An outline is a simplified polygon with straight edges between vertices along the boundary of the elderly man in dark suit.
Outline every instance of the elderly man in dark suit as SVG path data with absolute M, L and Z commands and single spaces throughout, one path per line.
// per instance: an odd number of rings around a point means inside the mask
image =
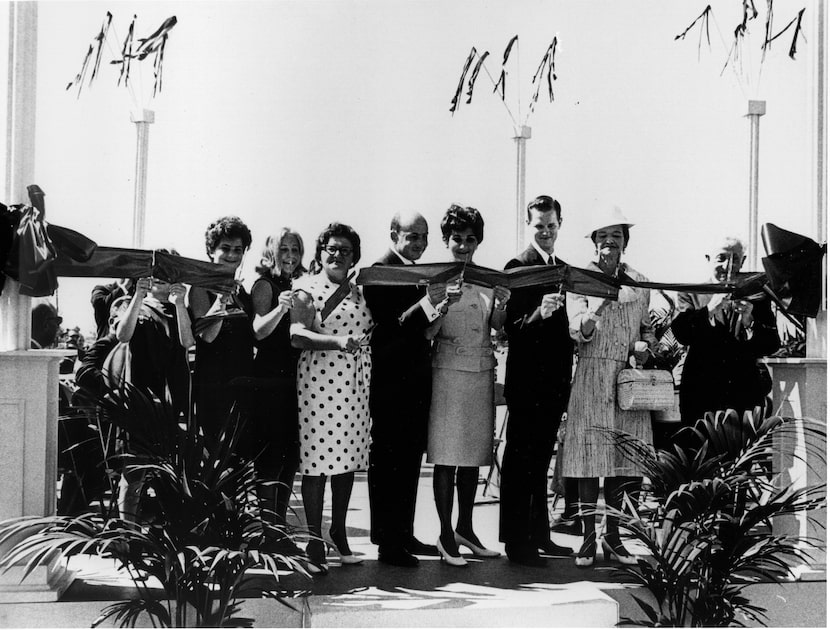
M 681 377 L 680 392 L 681 421 L 684 426 L 691 426 L 707 412 L 731 408 L 741 413 L 762 405 L 771 388 L 771 381 L 765 367 L 758 367 L 757 360 L 779 349 L 780 342 L 769 298 L 763 294 L 735 300 L 727 294 L 698 294 L 678 293 L 678 314 L 672 323 L 672 331 L 679 342 L 689 346 Z M 736 237 L 726 237 L 706 257 L 711 267 L 711 283 L 722 283 L 734 278 L 740 270 L 745 258 L 743 244 Z M 675 440 L 688 446 L 694 439 L 688 432 L 684 440 L 681 434 Z
M 569 556 L 573 550 L 555 544 L 550 539 L 547 502 L 547 474 L 561 418 L 567 407 L 572 373 L 573 345 L 569 332 L 563 292 L 547 292 L 545 288 L 530 287 L 514 290 L 507 307 L 508 354 L 506 367 L 505 394 L 509 412 L 501 477 L 500 540 L 504 542 L 506 555 L 513 562 L 528 566 L 544 566 L 547 562 L 538 552 L 551 556 Z M 527 225 L 533 240 L 526 250 L 508 262 L 505 268 L 563 263 L 552 254 L 562 221 L 560 203 L 548 196 L 539 196 L 527 206 Z M 576 497 L 575 488 L 570 488 L 570 494 Z
M 446 284 L 432 284 L 426 289 L 412 286 L 390 287 L 365 287 L 365 297 L 376 326 L 371 338 L 372 364 L 370 407 L 372 422 L 368 477 L 371 518 L 371 541 L 379 546 L 379 562 L 411 568 L 419 563 L 416 555 L 438 555 L 437 548 L 415 539 L 413 531 L 417 489 L 422 458 L 427 442 L 427 426 L 431 396 L 431 368 L 430 345 L 423 332 L 447 308 Z M 428 243 L 427 221 L 418 213 L 396 213 L 390 225 L 391 248 L 375 265 L 399 265 L 412 264 L 421 257 Z

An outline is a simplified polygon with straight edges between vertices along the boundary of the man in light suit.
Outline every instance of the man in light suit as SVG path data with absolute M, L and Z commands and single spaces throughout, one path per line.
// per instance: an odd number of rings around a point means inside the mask
M 573 550 L 555 544 L 550 539 L 547 502 L 547 475 L 561 418 L 567 407 L 572 373 L 573 344 L 569 334 L 564 292 L 550 292 L 550 288 L 528 287 L 514 290 L 507 307 L 508 354 L 506 367 L 505 392 L 509 413 L 502 466 L 500 512 L 500 540 L 505 543 L 505 552 L 512 562 L 528 566 L 543 566 L 547 563 L 540 553 L 550 556 L 570 556 Z M 564 263 L 553 255 L 554 247 L 562 221 L 560 203 L 545 194 L 531 201 L 527 210 L 527 225 L 533 240 L 526 250 L 508 262 L 505 268 Z M 576 496 L 575 488 L 566 486 L 566 499 Z M 572 486 L 574 479 L 565 481 Z
M 426 289 L 417 286 L 365 287 L 365 297 L 376 326 L 371 338 L 372 364 L 370 407 L 372 422 L 368 477 L 371 518 L 371 541 L 379 546 L 378 560 L 396 566 L 413 567 L 418 565 L 417 555 L 438 556 L 437 548 L 415 539 L 413 531 L 417 489 L 422 458 L 427 442 L 427 427 L 431 395 L 431 366 L 430 345 L 423 333 L 432 321 L 441 316 L 439 309 L 446 300 L 446 285 L 433 283 Z M 421 257 L 428 243 L 427 221 L 418 213 L 396 213 L 390 225 L 391 247 L 375 265 L 399 265 L 412 264 Z

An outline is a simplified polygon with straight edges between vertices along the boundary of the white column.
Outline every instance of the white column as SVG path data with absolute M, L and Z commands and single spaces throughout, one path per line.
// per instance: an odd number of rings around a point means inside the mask
M 28 350 L 30 335 L 30 298 L 19 295 L 18 283 L 7 280 L 0 302 L 0 460 L 4 469 L 0 479 L 0 519 L 23 516 L 45 516 L 54 514 L 57 471 L 58 364 L 67 351 Z M 11 2 L 10 7 L 8 61 L 8 94 L 6 198 L 9 203 L 27 202 L 26 187 L 34 182 L 38 4 L 34 2 Z M 55 601 L 68 586 L 72 577 L 62 565 L 53 561 L 38 566 L 22 584 L 23 567 L 14 567 L 0 577 L 0 602 Z M 8 547 L 8 543 L 0 549 L 2 555 Z
M 11 2 L 9 6 L 9 35 L 8 58 L 7 133 L 5 187 L 5 199 L 7 203 L 28 203 L 26 187 L 34 182 L 37 48 L 37 2 Z M 7 279 L 3 293 L 0 297 L 0 351 L 23 350 L 29 348 L 31 299 L 19 294 L 17 282 Z
M 758 254 L 759 231 L 758 222 L 759 171 L 760 117 L 766 113 L 766 101 L 750 100 L 748 104 L 748 111 L 747 115 L 750 119 L 750 161 L 748 247 L 747 261 L 749 270 L 754 271 L 759 270 L 760 261 Z
M 154 114 L 152 110 L 143 109 L 131 112 L 131 121 L 136 124 L 136 161 L 133 224 L 133 248 L 144 248 L 146 203 L 147 179 L 147 171 L 149 147 L 149 125 L 154 122 Z
M 516 142 L 517 155 L 516 168 L 516 251 L 519 252 L 524 249 L 524 239 L 526 219 L 525 190 L 526 162 L 526 142 L 531 136 L 531 127 L 522 125 L 515 129 L 514 141 Z

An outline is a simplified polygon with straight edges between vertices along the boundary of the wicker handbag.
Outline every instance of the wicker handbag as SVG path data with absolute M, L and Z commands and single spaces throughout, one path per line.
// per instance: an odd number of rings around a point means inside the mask
M 617 380 L 617 404 L 621 410 L 663 410 L 672 408 L 674 401 L 674 392 L 673 379 L 671 373 L 665 370 L 625 369 L 619 373 Z

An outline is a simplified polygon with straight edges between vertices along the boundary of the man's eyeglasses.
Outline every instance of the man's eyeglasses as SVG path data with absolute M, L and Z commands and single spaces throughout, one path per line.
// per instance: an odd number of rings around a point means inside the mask
M 353 251 L 352 247 L 328 246 L 324 247 L 324 251 L 330 255 L 337 255 L 338 253 L 345 257 L 352 255 Z

